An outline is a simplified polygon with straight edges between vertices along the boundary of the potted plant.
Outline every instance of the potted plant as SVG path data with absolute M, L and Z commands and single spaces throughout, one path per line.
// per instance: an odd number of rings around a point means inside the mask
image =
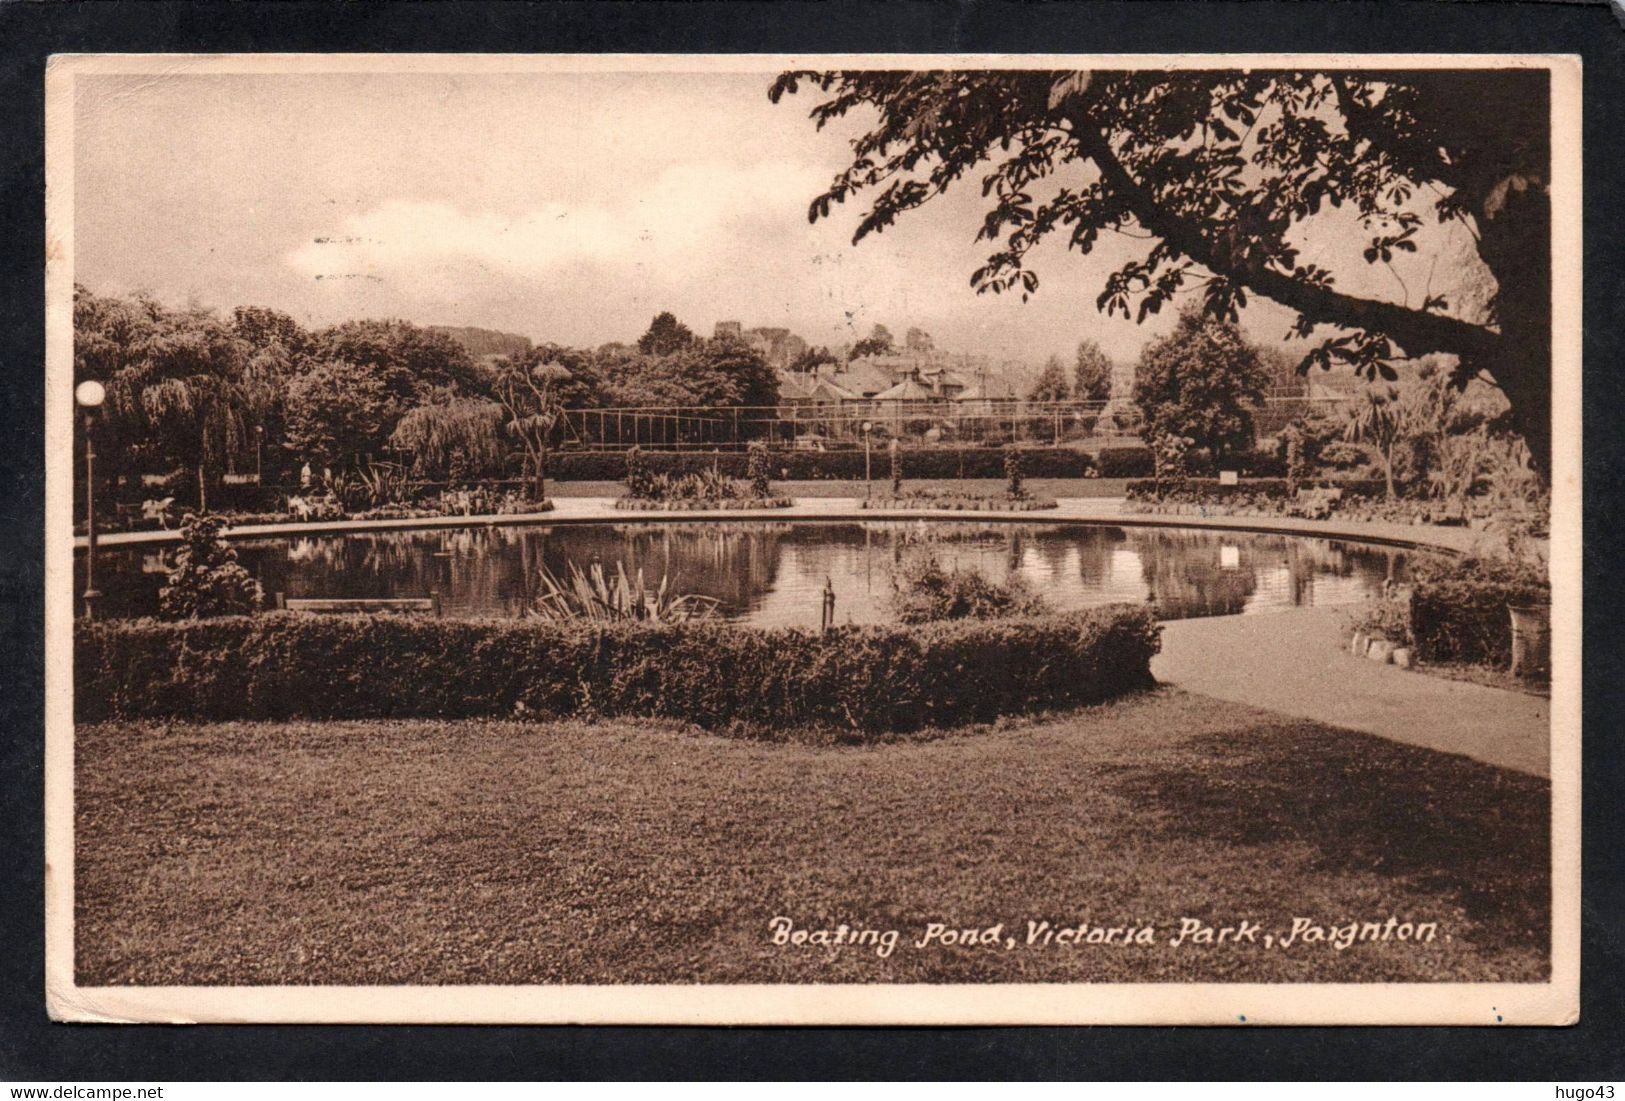
M 1502 522 L 1506 540 L 1505 555 L 1513 594 L 1508 601 L 1511 636 L 1511 672 L 1516 676 L 1543 678 L 1550 675 L 1550 584 L 1547 560 L 1539 538 L 1545 528 L 1546 502 L 1538 498 L 1513 501 L 1497 500 L 1498 511 L 1511 512 L 1511 517 Z M 1505 492 L 1498 487 L 1498 497 Z

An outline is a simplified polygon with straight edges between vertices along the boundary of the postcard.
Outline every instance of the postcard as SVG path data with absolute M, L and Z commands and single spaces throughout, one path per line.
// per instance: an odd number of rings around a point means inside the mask
M 1550 55 L 56 55 L 47 70 L 47 1006 L 58 1020 L 107 1022 L 471 1022 L 729 1024 L 1570 1024 L 1579 1014 L 1581 65 Z

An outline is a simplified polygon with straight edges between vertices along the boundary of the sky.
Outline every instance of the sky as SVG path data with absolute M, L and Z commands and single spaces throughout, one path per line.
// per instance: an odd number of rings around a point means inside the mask
M 401 317 L 423 324 L 476 325 L 573 346 L 635 340 L 658 311 L 668 310 L 705 336 L 719 319 L 790 328 L 812 343 L 839 346 L 884 323 L 897 337 L 917 325 L 947 350 L 1037 361 L 1091 338 L 1121 361 L 1172 325 L 1171 315 L 1139 325 L 1099 314 L 1094 304 L 1105 274 L 1145 248 L 1144 242 L 1109 235 L 1088 258 L 1047 241 L 1028 260 L 1044 282 L 1032 299 L 974 294 L 968 279 L 992 249 L 974 240 L 985 206 L 972 180 L 854 247 L 850 237 L 863 208 L 850 202 L 831 219 L 808 224 L 807 205 L 845 164 L 861 116 L 819 133 L 807 117 L 814 93 L 767 102 L 771 73 L 180 74 L 78 77 L 75 110 L 75 280 L 102 294 L 144 291 L 175 304 L 270 306 L 315 325 L 362 317 Z M 1359 235 L 1334 226 L 1302 258 L 1339 272 L 1341 287 L 1359 293 L 1419 303 L 1424 280 L 1445 291 L 1464 266 L 1461 239 L 1441 236 L 1393 272 L 1358 263 Z M 1280 342 L 1293 315 L 1265 303 L 1247 309 L 1243 325 L 1261 342 Z

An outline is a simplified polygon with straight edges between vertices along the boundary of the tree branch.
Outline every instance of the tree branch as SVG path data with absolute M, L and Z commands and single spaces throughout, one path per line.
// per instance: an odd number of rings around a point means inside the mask
M 1379 332 L 1393 339 L 1411 356 L 1432 352 L 1450 353 L 1479 361 L 1496 360 L 1501 337 L 1490 329 L 1453 318 L 1379 300 L 1363 298 L 1318 286 L 1261 266 L 1233 264 L 1222 258 L 1196 226 L 1163 208 L 1149 191 L 1131 176 L 1107 140 L 1081 107 L 1071 109 L 1068 120 L 1082 151 L 1097 164 L 1105 180 L 1140 221 L 1174 250 L 1234 283 L 1291 308 L 1311 321 Z

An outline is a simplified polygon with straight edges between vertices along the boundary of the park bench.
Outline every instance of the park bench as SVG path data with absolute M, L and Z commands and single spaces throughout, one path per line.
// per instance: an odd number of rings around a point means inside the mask
M 279 610 L 315 613 L 429 613 L 439 618 L 443 613 L 440 592 L 434 590 L 428 597 L 414 598 L 291 598 L 278 591 L 274 598 L 275 607 Z

